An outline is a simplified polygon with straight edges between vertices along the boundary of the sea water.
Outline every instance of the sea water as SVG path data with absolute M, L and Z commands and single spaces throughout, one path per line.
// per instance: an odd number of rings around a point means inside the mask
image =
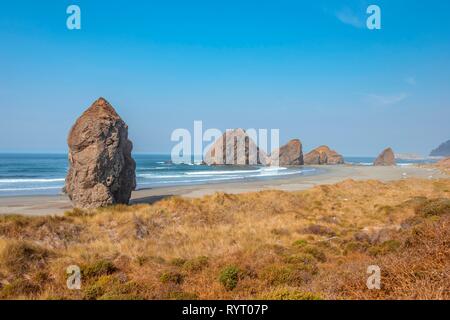
M 133 154 L 136 164 L 137 189 L 152 188 L 167 186 L 190 185 L 238 181 L 246 181 L 288 177 L 288 176 L 311 175 L 319 173 L 319 169 L 307 167 L 285 168 L 278 168 L 254 166 L 212 166 L 185 164 L 173 164 L 170 160 L 170 155 L 140 154 Z M 0 154 L 0 196 L 37 195 L 52 195 L 61 194 L 68 167 L 67 154 Z
M 152 188 L 167 186 L 190 185 L 239 181 L 247 181 L 280 178 L 320 174 L 323 170 L 309 166 L 286 168 L 278 168 L 254 166 L 211 166 L 187 164 L 173 164 L 170 160 L 170 155 L 142 154 L 133 154 L 137 166 L 136 171 L 137 189 Z M 67 154 L 0 154 L 0 196 L 37 195 L 52 195 L 61 194 L 68 167 Z M 370 157 L 345 157 L 346 163 L 356 165 L 371 165 L 375 159 Z M 397 164 L 407 166 L 416 163 L 429 162 L 425 160 L 397 160 Z

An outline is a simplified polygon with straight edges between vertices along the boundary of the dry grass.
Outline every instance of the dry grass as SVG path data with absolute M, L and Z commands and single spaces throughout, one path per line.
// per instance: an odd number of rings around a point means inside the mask
M 450 173 L 450 157 L 443 159 L 439 161 L 439 162 L 435 164 L 436 167 L 440 169 L 444 172 L 446 173 Z
M 334 185 L 326 185 L 300 192 L 267 191 L 237 195 L 219 193 L 197 199 L 168 198 L 152 205 L 118 206 L 90 211 L 74 210 L 61 217 L 36 217 L 8 216 L 0 217 L 0 297 L 6 299 L 28 298 L 39 299 L 400 299 L 450 299 L 450 293 L 450 216 L 449 212 L 450 180 L 423 180 L 411 179 L 388 183 L 373 181 L 358 182 L 350 180 Z M 68 265 L 79 265 L 82 272 L 82 290 L 68 290 L 66 285 Z M 380 265 L 382 271 L 381 290 L 367 290 L 367 266 Z

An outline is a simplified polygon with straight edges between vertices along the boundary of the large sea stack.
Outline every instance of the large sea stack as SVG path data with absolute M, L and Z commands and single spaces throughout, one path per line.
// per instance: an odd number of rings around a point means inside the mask
M 208 165 L 267 165 L 267 154 L 261 150 L 246 132 L 245 130 L 239 128 L 232 130 L 227 130 L 221 137 L 216 140 L 209 150 L 205 153 L 204 162 Z
M 296 139 L 292 139 L 288 143 L 277 150 L 271 153 L 271 165 L 276 165 L 277 160 L 278 158 L 278 166 L 288 166 L 303 165 L 304 163 L 302 148 L 302 144 L 300 140 Z
M 395 156 L 393 150 L 390 148 L 386 148 L 376 159 L 373 164 L 375 166 L 394 166 L 396 165 Z
M 128 127 L 108 102 L 104 98 L 99 98 L 84 112 L 71 129 L 68 139 L 69 153 L 69 163 L 70 167 L 67 175 L 64 190 L 72 201 L 75 207 L 82 208 L 94 208 L 117 204 L 127 204 L 136 185 L 135 170 L 136 165 L 131 155 L 132 143 L 128 138 Z
M 321 146 L 308 153 L 304 156 L 304 164 L 309 165 L 328 165 L 343 164 L 344 162 L 343 156 L 337 153 L 336 151 L 332 150 L 327 146 Z

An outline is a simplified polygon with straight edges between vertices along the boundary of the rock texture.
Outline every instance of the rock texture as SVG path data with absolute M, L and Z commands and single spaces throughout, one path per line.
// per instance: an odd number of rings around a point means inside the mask
M 256 144 L 243 129 L 237 128 L 239 129 L 230 130 L 226 132 L 218 139 L 214 143 L 209 150 L 205 153 L 204 163 L 208 165 L 267 165 L 268 162 L 266 153 L 258 148 Z
M 82 208 L 93 208 L 106 206 L 118 203 L 127 204 L 136 185 L 135 172 L 135 162 L 131 156 L 132 144 L 128 137 L 128 127 L 108 102 L 104 99 L 100 98 L 78 118 L 71 130 L 68 137 L 69 155 L 69 163 L 70 167 L 67 175 L 64 190 L 72 201 L 75 207 Z
M 396 165 L 395 156 L 393 150 L 390 148 L 388 148 L 384 150 L 383 151 L 377 158 L 374 162 L 373 165 L 376 166 L 394 166 Z
M 450 156 L 450 140 L 447 140 L 449 141 L 443 143 L 437 148 L 433 150 L 430 154 L 430 156 L 445 157 Z
M 304 164 L 309 165 L 326 165 L 343 164 L 344 160 L 342 156 L 335 151 L 330 149 L 328 146 L 321 146 L 308 153 L 304 156 Z
M 270 164 L 273 165 L 286 166 L 303 165 L 304 163 L 302 148 L 302 144 L 300 140 L 296 139 L 292 139 L 288 143 L 272 153 L 270 159 Z

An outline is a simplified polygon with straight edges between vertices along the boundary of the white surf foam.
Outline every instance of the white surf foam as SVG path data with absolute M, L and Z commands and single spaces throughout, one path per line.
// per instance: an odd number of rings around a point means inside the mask
M 44 190 L 62 189 L 64 187 L 62 186 L 56 186 L 54 187 L 39 187 L 21 188 L 6 188 L 0 189 L 0 192 L 6 192 L 23 191 Z
M 38 178 L 32 179 L 34 178 L 22 178 L 24 179 L 19 178 L 17 179 L 0 179 L 0 183 L 10 183 L 8 184 L 15 183 L 41 183 L 58 182 L 62 182 L 66 180 L 63 178 L 48 179 Z
M 286 170 L 288 168 L 280 167 L 269 167 L 271 168 L 266 168 L 243 170 L 220 170 L 200 171 L 186 172 L 186 175 L 192 175 L 190 176 L 201 175 L 220 175 L 239 174 L 250 174 L 260 172 L 270 172 L 274 171 L 277 172 L 282 170 Z

